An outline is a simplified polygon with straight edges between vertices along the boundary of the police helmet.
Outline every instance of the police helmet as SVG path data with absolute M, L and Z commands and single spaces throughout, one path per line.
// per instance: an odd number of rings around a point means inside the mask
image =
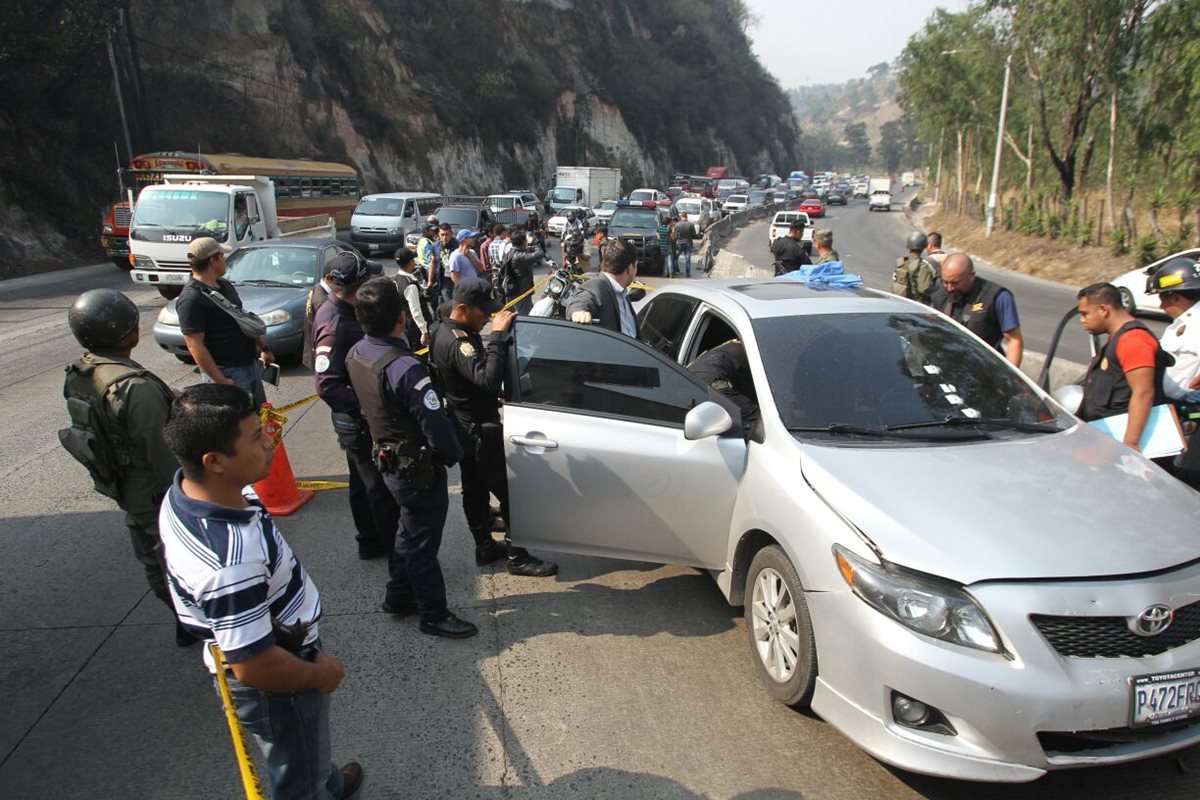
M 1200 261 L 1194 258 L 1180 256 L 1169 260 L 1157 269 L 1147 281 L 1146 291 L 1149 295 L 1164 292 L 1200 290 Z
M 81 345 L 89 350 L 100 350 L 111 349 L 138 327 L 140 316 L 137 306 L 124 293 L 111 289 L 93 289 L 84 292 L 75 300 L 68 312 L 68 322 L 72 332 Z
M 923 233 L 919 231 L 915 231 L 906 238 L 906 248 L 910 251 L 920 251 L 925 249 L 928 243 L 927 236 Z

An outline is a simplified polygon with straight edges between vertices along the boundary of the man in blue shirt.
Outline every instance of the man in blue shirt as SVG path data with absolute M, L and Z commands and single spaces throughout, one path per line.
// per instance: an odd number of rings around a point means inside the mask
M 1014 366 L 1020 367 L 1023 353 L 1023 340 L 1016 304 L 1011 291 L 976 275 L 972 260 L 964 253 L 955 253 L 944 258 L 941 270 L 941 279 L 930 298 L 930 306 L 958 321 L 990 345 L 1003 353 Z
M 472 229 L 462 229 L 455 235 L 459 247 L 451 256 L 449 262 L 449 273 L 451 281 L 456 284 L 466 278 L 474 278 L 479 276 L 482 267 L 474 251 L 478 233 Z

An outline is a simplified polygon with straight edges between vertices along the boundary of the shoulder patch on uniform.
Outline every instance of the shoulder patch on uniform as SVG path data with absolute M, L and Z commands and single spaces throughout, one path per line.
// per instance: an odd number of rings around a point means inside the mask
M 470 358 L 475 357 L 476 351 L 472 344 L 468 341 L 462 341 L 459 345 L 460 353 L 465 357 Z
M 314 362 L 314 370 L 318 373 L 323 373 L 330 367 L 330 358 L 326 355 L 322 354 L 317 356 Z
M 467 337 L 467 333 L 463 330 L 459 328 L 453 328 L 452 330 L 454 337 L 458 339 L 462 339 Z
M 423 398 L 424 405 L 431 411 L 438 411 L 441 407 L 441 402 L 436 392 L 431 387 L 425 394 Z
M 332 352 L 333 347 L 329 346 L 319 346 L 315 348 L 315 352 L 320 353 L 325 353 Z
M 420 390 L 427 386 L 431 384 L 431 379 L 428 377 L 424 377 L 414 386 L 414 390 Z

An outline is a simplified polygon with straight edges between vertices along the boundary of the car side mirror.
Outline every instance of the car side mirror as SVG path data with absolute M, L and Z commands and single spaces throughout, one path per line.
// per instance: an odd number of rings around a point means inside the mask
M 407 206 L 404 210 L 403 215 L 404 218 L 411 218 L 415 215 L 413 209 L 411 206 Z
M 728 431 L 733 426 L 733 419 L 726 409 L 712 401 L 705 401 L 694 407 L 685 415 L 684 426 L 684 435 L 686 440 L 693 441 L 720 435 Z

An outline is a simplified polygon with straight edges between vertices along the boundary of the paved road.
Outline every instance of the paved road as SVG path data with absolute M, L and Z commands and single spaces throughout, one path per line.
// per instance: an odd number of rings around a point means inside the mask
M 326 492 L 280 525 L 321 589 L 326 613 L 322 638 L 349 667 L 333 706 L 333 756 L 362 759 L 368 773 L 363 800 L 379 798 L 805 798 L 1192 798 L 1200 794 L 1200 749 L 1131 766 L 1054 775 L 1028 787 L 983 787 L 898 773 L 866 756 L 821 720 L 783 708 L 759 688 L 748 657 L 740 611 L 727 607 L 709 578 L 688 569 L 578 557 L 561 557 L 561 575 L 541 582 L 474 567 L 462 512 L 453 506 L 442 552 L 453 608 L 482 626 L 481 636 L 457 643 L 420 636 L 413 620 L 397 621 L 379 613 L 385 565 L 357 560 L 342 492 Z M 236 772 L 219 707 L 196 651 L 175 649 L 170 618 L 145 589 L 117 511 L 87 485 L 83 470 L 58 447 L 54 432 L 64 424 L 60 368 L 79 351 L 64 325 L 65 310 L 78 290 L 111 285 L 128 291 L 142 309 L 146 337 L 162 301 L 153 291 L 135 290 L 124 275 L 106 266 L 0 283 L 0 392 L 6 412 L 0 424 L 0 685 L 7 708 L 0 716 L 0 798 L 205 798 L 239 796 Z M 341 478 L 345 469 L 321 406 L 294 411 L 284 440 L 298 476 Z M 175 386 L 191 383 L 195 375 L 146 341 L 136 355 Z M 311 393 L 311 377 L 291 367 L 270 399 L 284 404 Z M 900 227 L 899 216 L 876 215 L 869 224 Z M 839 241 L 849 259 L 865 257 L 859 246 Z

